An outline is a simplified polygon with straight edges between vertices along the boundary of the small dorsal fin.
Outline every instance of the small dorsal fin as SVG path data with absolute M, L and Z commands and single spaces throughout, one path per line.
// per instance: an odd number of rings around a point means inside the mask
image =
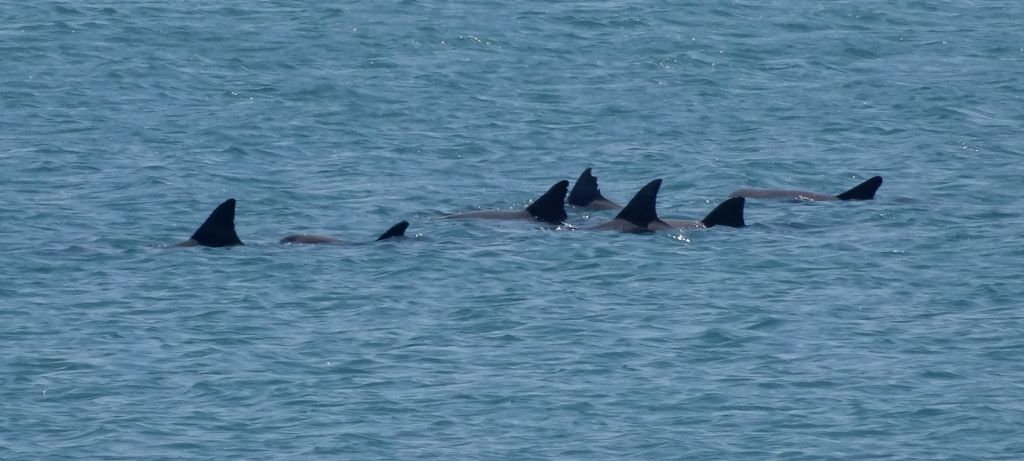
M 873 199 L 877 190 L 882 184 L 883 180 L 881 176 L 874 176 L 851 189 L 836 196 L 841 200 L 869 200 Z
M 386 232 L 382 234 L 378 237 L 377 241 L 388 239 L 396 237 L 403 237 L 409 225 L 408 221 L 402 221 L 389 228 Z
M 662 180 L 656 179 L 646 185 L 639 191 L 634 196 L 615 218 L 624 220 L 640 227 L 646 227 L 652 222 L 656 222 L 660 221 L 656 212 L 656 199 Z
M 703 219 L 702 223 L 708 228 L 718 225 L 733 227 L 745 227 L 743 212 L 744 213 L 745 197 L 733 197 L 722 202 Z
M 597 178 L 591 174 L 592 169 L 588 167 L 582 173 L 577 180 L 568 196 L 568 204 L 582 207 L 587 206 L 596 200 L 607 200 L 601 193 L 598 185 Z
M 530 205 L 526 209 L 533 217 L 539 220 L 554 224 L 561 224 L 566 220 L 567 216 L 564 204 L 569 182 L 565 179 L 557 183 Z
M 236 200 L 232 198 L 230 198 L 218 206 L 208 217 L 204 222 L 194 233 L 190 238 L 195 241 L 200 245 L 214 247 L 222 247 L 242 244 L 235 231 L 235 222 L 234 224 Z

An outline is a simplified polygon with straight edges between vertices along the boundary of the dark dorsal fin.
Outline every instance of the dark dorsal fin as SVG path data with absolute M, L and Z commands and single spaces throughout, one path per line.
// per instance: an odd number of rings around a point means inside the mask
M 639 227 L 646 227 L 652 222 L 660 221 L 656 212 L 656 199 L 662 180 L 656 179 L 647 184 L 639 191 L 634 196 L 615 218 L 625 220 Z
M 235 207 L 236 203 L 235 199 L 231 198 L 222 203 L 214 210 L 200 227 L 195 232 L 190 238 L 195 241 L 200 245 L 214 247 L 222 247 L 242 244 L 235 231 Z
M 565 179 L 557 183 L 525 209 L 535 218 L 553 224 L 561 224 L 566 220 L 567 216 L 564 205 L 569 182 Z
M 722 202 L 703 219 L 702 223 L 708 228 L 718 225 L 733 227 L 745 227 L 743 212 L 744 213 L 745 197 L 733 197 Z
M 836 196 L 841 200 L 869 200 L 873 199 L 877 190 L 881 185 L 883 181 L 882 176 L 874 176 L 851 189 Z
M 607 200 L 601 193 L 598 187 L 597 178 L 591 174 L 591 168 L 586 168 L 577 180 L 568 196 L 568 204 L 583 207 L 588 205 L 596 200 Z
M 386 232 L 382 234 L 378 237 L 377 241 L 388 239 L 395 237 L 403 237 L 409 225 L 408 221 L 402 221 L 389 228 Z

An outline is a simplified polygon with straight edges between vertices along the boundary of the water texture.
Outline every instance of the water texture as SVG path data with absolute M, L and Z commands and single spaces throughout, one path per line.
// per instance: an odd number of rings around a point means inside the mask
M 1024 3 L 891 1 L 331 2 L 166 1 L 0 3 L 0 459 L 761 459 L 1024 459 L 1024 353 L 1021 264 L 1024 97 Z M 606 196 L 622 203 L 651 178 L 664 178 L 658 206 L 663 217 L 698 219 L 737 187 L 769 187 L 838 193 L 877 173 L 886 179 L 875 201 L 862 202 L 747 201 L 747 227 L 636 235 L 548 229 L 538 223 L 441 220 L 443 213 L 481 209 L 520 209 L 558 180 L 571 179 L 592 166 Z M 228 196 L 238 199 L 238 232 L 245 247 L 174 249 Z M 358 245 L 279 246 L 279 237 L 298 232 L 334 235 Z M 408 239 L 373 244 L 372 239 L 399 220 L 411 221 Z M 602 222 L 614 214 L 571 210 L 570 221 L 579 227 Z

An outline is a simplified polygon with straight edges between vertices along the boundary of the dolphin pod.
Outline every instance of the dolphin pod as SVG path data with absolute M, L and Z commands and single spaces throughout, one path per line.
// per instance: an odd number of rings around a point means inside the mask
M 701 220 L 683 220 L 661 219 L 656 211 L 656 199 L 663 180 L 655 179 L 639 190 L 624 207 L 604 197 L 590 168 L 586 168 L 580 176 L 570 193 L 568 187 L 569 182 L 564 180 L 558 182 L 523 210 L 516 211 L 498 210 L 475 211 L 446 215 L 442 219 L 472 219 L 533 220 L 555 225 L 563 225 L 567 218 L 565 205 L 596 210 L 621 209 L 612 220 L 581 230 L 612 231 L 631 233 L 644 233 L 662 230 L 711 228 L 716 226 L 745 227 L 744 208 L 747 198 L 783 198 L 818 201 L 837 200 L 871 200 L 882 183 L 881 176 L 875 176 L 841 194 L 831 195 L 794 190 L 740 189 L 733 192 L 728 199 L 720 203 Z M 216 207 L 189 239 L 174 246 L 182 247 L 201 246 L 225 247 L 243 244 L 236 233 L 234 224 L 236 200 L 229 198 Z M 291 234 L 282 238 L 279 243 L 312 244 L 338 244 L 347 242 L 332 237 L 302 234 Z M 409 225 L 408 221 L 400 221 L 378 237 L 377 241 L 403 237 Z

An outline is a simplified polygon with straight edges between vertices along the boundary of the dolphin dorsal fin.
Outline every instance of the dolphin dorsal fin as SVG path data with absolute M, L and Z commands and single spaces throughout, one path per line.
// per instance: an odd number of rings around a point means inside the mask
M 718 225 L 733 227 L 745 227 L 743 212 L 744 213 L 745 197 L 733 197 L 722 202 L 703 219 L 702 223 L 708 228 Z
M 214 247 L 222 247 L 242 244 L 235 231 L 235 222 L 234 224 L 236 200 L 232 198 L 229 198 L 218 206 L 208 217 L 204 222 L 194 233 L 190 238 L 195 241 L 200 245 Z
M 382 234 L 378 237 L 377 241 L 384 240 L 396 237 L 403 237 L 409 225 L 408 221 L 402 221 L 389 228 L 386 232 Z
M 841 200 L 869 200 L 873 199 L 877 190 L 882 184 L 883 180 L 881 176 L 874 176 L 851 189 L 836 196 Z
M 591 174 L 591 168 L 586 168 L 577 180 L 568 196 L 568 204 L 582 207 L 588 205 L 596 200 L 607 200 L 601 193 L 598 185 L 597 178 Z
M 566 220 L 567 216 L 564 204 L 569 182 L 565 179 L 557 183 L 525 209 L 535 218 L 553 224 L 561 224 Z
M 662 179 L 655 179 L 646 185 L 639 191 L 634 196 L 615 218 L 625 220 L 639 227 L 646 227 L 652 222 L 660 221 L 656 212 L 656 198 L 662 182 Z

